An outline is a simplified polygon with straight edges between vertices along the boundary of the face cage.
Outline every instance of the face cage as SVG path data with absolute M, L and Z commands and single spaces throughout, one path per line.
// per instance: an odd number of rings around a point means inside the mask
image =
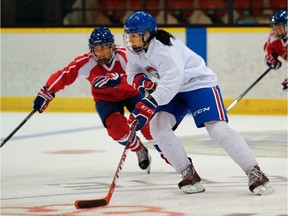
M 288 27 L 287 29 L 287 24 L 281 23 L 277 24 L 272 25 L 272 30 L 277 38 L 282 39 L 288 38 L 287 37 L 287 31 Z M 283 26 L 284 30 L 284 33 L 280 34 L 277 34 L 275 30 L 274 31 L 274 26 Z
M 123 37 L 124 46 L 133 53 L 136 54 L 140 54 L 144 49 L 144 45 L 145 47 L 146 41 L 144 35 L 145 34 L 139 33 L 138 33 L 141 37 L 143 44 L 143 46 L 142 47 L 138 46 L 134 46 L 134 48 L 129 40 L 129 33 L 125 33 L 124 32 Z M 137 34 L 136 32 L 135 34 Z
M 94 52 L 94 47 L 96 46 L 89 46 L 89 49 L 92 54 L 96 60 L 99 65 L 107 65 L 111 63 L 115 55 L 115 47 L 114 43 L 106 43 L 108 44 L 99 45 L 102 46 L 109 46 L 110 50 L 110 57 L 106 58 L 108 57 L 100 57 L 100 58 L 96 56 L 96 54 Z

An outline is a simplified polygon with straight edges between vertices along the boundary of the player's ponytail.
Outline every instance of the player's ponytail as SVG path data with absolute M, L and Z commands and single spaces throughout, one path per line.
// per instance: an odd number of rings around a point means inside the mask
M 172 44 L 170 40 L 170 38 L 174 38 L 173 39 L 175 38 L 172 34 L 167 32 L 164 30 L 157 29 L 159 30 L 157 30 L 156 39 L 158 40 L 165 45 L 172 46 Z

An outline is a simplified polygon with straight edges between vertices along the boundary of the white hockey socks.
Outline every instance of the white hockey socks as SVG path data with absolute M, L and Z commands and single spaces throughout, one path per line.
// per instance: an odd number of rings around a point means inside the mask
M 153 117 L 150 122 L 150 129 L 152 136 L 154 140 L 159 146 L 165 156 L 178 173 L 182 173 L 182 172 L 190 163 L 189 159 L 188 161 L 188 156 L 179 140 L 174 133 L 172 129 L 176 122 L 175 118 L 172 114 L 165 112 L 161 111 L 163 112 L 156 113 Z
M 214 122 L 205 123 L 205 126 L 212 140 L 212 142 L 224 148 L 224 149 L 235 162 L 241 167 L 243 171 L 247 174 L 250 169 L 256 165 L 257 165 L 257 162 L 250 148 L 246 142 L 241 136 L 241 135 L 236 132 L 232 129 L 229 126 L 226 122 L 222 121 L 212 121 Z

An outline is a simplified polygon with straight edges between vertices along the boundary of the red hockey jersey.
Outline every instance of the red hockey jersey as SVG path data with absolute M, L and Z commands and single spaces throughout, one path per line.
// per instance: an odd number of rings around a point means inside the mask
M 275 56 L 279 56 L 283 58 L 283 59 L 287 61 L 287 38 L 285 39 L 280 39 L 276 37 L 274 33 L 271 33 L 269 36 L 268 40 L 265 44 L 264 46 L 264 50 L 267 54 Z
M 103 100 L 108 101 L 114 102 L 122 100 L 134 96 L 139 93 L 136 89 L 127 83 L 127 78 L 125 70 L 127 62 L 126 53 L 126 49 L 116 45 L 115 55 L 112 62 L 108 65 L 98 65 L 92 53 L 87 53 L 77 57 L 67 66 L 51 75 L 47 82 L 46 81 L 46 86 L 49 92 L 57 93 L 59 91 L 65 88 L 65 86 L 71 85 L 78 77 L 82 76 L 90 82 L 92 95 L 95 102 Z M 122 76 L 121 81 L 116 87 L 101 88 L 101 89 L 93 87 L 93 81 L 99 76 L 105 76 L 105 74 L 112 72 L 120 74 Z

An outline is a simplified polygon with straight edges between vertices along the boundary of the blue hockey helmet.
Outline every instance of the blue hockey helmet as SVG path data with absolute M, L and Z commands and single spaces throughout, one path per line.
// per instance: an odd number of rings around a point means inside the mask
M 144 48 L 157 33 L 157 27 L 158 25 L 154 17 L 148 13 L 142 11 L 138 11 L 133 14 L 125 21 L 124 28 L 124 32 L 123 39 L 125 47 L 131 51 L 135 53 L 140 53 L 142 52 Z M 129 36 L 131 34 L 139 34 L 142 39 L 143 45 L 144 46 L 136 46 L 131 44 Z M 145 33 L 147 32 L 151 33 L 148 37 Z
M 276 11 L 271 17 L 270 22 L 271 27 L 273 25 L 282 24 L 287 25 L 287 11 L 283 10 L 278 10 L 280 11 Z
M 101 27 L 99 28 L 95 28 L 91 34 L 89 40 L 89 46 L 93 46 L 102 45 L 110 43 L 114 43 L 114 37 L 110 31 L 107 27 Z
M 271 17 L 270 21 L 270 25 L 272 28 L 272 30 L 275 34 L 275 36 L 281 39 L 286 38 L 287 36 L 287 11 L 283 10 L 278 10 L 280 11 L 276 11 Z
M 139 33 L 144 35 L 146 31 L 149 31 L 151 35 L 156 35 L 157 31 L 157 27 L 158 25 L 154 17 L 148 13 L 142 11 L 138 11 L 131 15 L 125 22 L 124 29 L 126 34 L 134 34 Z
M 96 60 L 100 65 L 109 64 L 112 60 L 115 54 L 115 50 L 114 37 L 113 35 L 107 27 L 102 27 L 98 28 L 95 28 L 91 34 L 89 40 L 89 48 L 91 52 L 94 56 Z M 98 46 L 106 47 L 108 51 L 106 51 L 106 52 L 102 50 L 99 52 L 97 52 L 98 54 L 95 53 L 95 48 L 96 50 Z

